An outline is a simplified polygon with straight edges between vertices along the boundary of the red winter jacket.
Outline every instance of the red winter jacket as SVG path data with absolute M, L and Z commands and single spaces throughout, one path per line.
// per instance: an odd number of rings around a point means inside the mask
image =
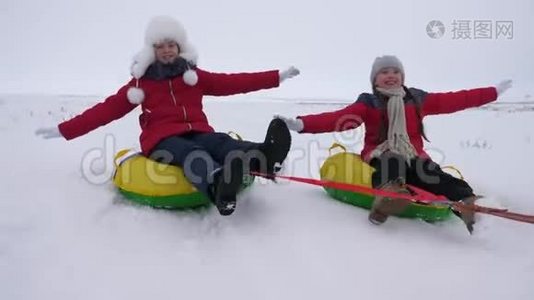
M 145 95 L 139 120 L 142 132 L 140 138 L 141 148 L 144 154 L 148 155 L 154 146 L 164 138 L 174 135 L 178 135 L 193 131 L 198 132 L 213 132 L 214 130 L 209 124 L 206 116 L 203 111 L 202 99 L 204 95 L 221 96 L 250 92 L 279 86 L 279 74 L 276 70 L 266 72 L 230 74 L 212 73 L 197 69 L 198 83 L 193 86 L 186 85 L 181 76 L 167 80 L 152 80 L 141 78 L 138 86 L 143 89 Z M 135 85 L 135 80 L 133 79 L 115 94 L 85 111 L 81 114 L 59 125 L 60 132 L 68 140 L 73 139 L 122 117 L 134 109 L 137 105 L 130 103 L 127 98 L 127 92 L 130 87 Z
M 361 153 L 362 158 L 367 162 L 371 159 L 370 154 L 380 143 L 379 139 L 381 126 L 387 126 L 386 103 L 373 94 L 363 93 L 358 98 L 356 102 L 340 110 L 313 115 L 299 116 L 304 124 L 303 133 L 320 133 L 347 130 L 356 128 L 364 122 L 365 130 L 364 147 Z M 412 97 L 405 97 L 405 112 L 408 135 L 419 156 L 424 157 L 429 157 L 423 148 L 423 143 L 420 119 L 428 115 L 451 113 L 465 109 L 484 105 L 497 99 L 497 93 L 495 87 L 489 87 L 445 93 L 429 93 L 413 88 L 408 89 L 408 93 Z M 420 109 L 420 118 L 418 114 L 416 104 Z

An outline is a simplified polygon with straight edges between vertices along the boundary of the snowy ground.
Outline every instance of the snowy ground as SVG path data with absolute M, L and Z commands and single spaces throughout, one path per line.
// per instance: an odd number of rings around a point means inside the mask
M 418 221 L 393 218 L 380 227 L 369 224 L 365 210 L 331 200 L 317 187 L 284 182 L 277 184 L 258 182 L 241 197 L 236 214 L 222 218 L 213 208 L 197 212 L 173 212 L 135 206 L 116 195 L 108 179 L 112 171 L 111 158 L 117 150 L 138 145 L 137 111 L 121 120 L 71 142 L 60 140 L 43 140 L 32 135 L 37 127 L 54 125 L 95 102 L 97 97 L 0 96 L 0 151 L 3 172 L 0 177 L 0 299 L 343 299 L 534 299 L 534 226 L 480 215 L 474 236 L 470 236 L 458 219 L 434 225 Z M 432 142 L 428 147 L 434 159 L 443 164 L 458 166 L 479 194 L 487 195 L 486 204 L 505 206 L 519 212 L 534 214 L 533 187 L 534 113 L 528 110 L 472 110 L 449 116 L 437 116 L 426 119 L 427 133 Z M 247 139 L 262 140 L 266 126 L 274 112 L 290 116 L 333 109 L 340 106 L 259 100 L 252 96 L 231 100 L 209 100 L 205 105 L 211 122 L 219 131 L 235 130 Z M 346 134 L 294 135 L 293 147 L 285 169 L 286 174 L 317 177 L 320 164 L 328 154 L 327 148 L 337 139 L 358 152 L 361 148 L 359 130 Z

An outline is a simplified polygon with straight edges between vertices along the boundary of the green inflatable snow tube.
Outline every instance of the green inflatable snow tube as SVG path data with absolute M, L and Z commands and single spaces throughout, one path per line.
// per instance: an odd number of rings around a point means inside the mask
M 411 203 L 402 214 L 398 215 L 398 217 L 407 218 L 419 218 L 429 222 L 434 222 L 446 220 L 451 216 L 451 211 L 447 206 L 429 205 L 425 204 Z M 373 196 L 329 188 L 325 188 L 326 192 L 333 198 L 340 201 L 366 209 L 371 209 L 374 200 Z
M 320 171 L 321 179 L 329 181 L 353 184 L 367 187 L 371 187 L 371 176 L 374 171 L 372 167 L 363 161 L 360 156 L 354 153 L 347 152 L 345 147 L 339 144 L 333 144 L 329 151 L 340 147 L 343 151 L 330 156 L 325 161 L 321 167 Z M 419 218 L 429 222 L 443 221 L 449 218 L 453 214 L 448 206 L 417 203 L 411 203 L 402 214 L 397 217 L 410 218 Z M 371 209 L 374 200 L 374 196 L 330 188 L 325 188 L 328 195 L 337 200 L 366 209 Z

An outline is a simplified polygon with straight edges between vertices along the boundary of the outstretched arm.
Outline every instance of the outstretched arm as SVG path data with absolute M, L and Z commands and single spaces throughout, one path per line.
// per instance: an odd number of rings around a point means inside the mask
M 293 77 L 299 74 L 299 72 L 296 68 L 292 67 L 284 71 L 273 70 L 271 71 L 251 73 L 237 73 L 231 74 L 217 73 L 213 73 L 197 69 L 197 72 L 199 76 L 199 84 L 204 91 L 204 95 L 223 96 L 251 92 L 263 89 L 278 87 L 283 80 Z
M 296 118 L 302 121 L 302 128 L 299 128 L 301 133 L 319 133 L 339 131 L 343 131 L 356 128 L 363 123 L 367 112 L 367 106 L 363 103 L 357 102 L 342 109 L 335 111 L 312 115 L 300 116 Z
M 423 115 L 430 115 L 451 113 L 474 107 L 478 107 L 487 104 L 496 100 L 498 95 L 495 87 L 489 87 L 485 88 L 480 88 L 467 90 L 463 90 L 455 92 L 439 93 L 428 93 L 422 100 L 422 109 Z
M 75 117 L 58 125 L 59 131 L 63 137 L 68 140 L 81 136 L 99 127 L 107 124 L 122 117 L 134 109 L 137 105 L 130 103 L 127 98 L 127 91 L 133 82 L 130 83 L 122 87 L 116 94 L 109 97 L 102 102 L 97 104 Z

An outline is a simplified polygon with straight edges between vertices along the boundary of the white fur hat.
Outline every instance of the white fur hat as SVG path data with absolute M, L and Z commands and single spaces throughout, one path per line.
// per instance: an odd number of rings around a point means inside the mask
M 404 69 L 402 63 L 396 56 L 390 55 L 384 55 L 380 57 L 376 57 L 371 69 L 370 78 L 371 83 L 374 87 L 374 83 L 377 75 L 382 69 L 391 67 L 397 69 L 401 72 L 402 76 L 402 81 L 404 85 L 405 74 Z
M 166 40 L 170 40 L 174 41 L 179 45 L 180 51 L 179 56 L 185 59 L 193 65 L 197 64 L 198 55 L 195 49 L 188 41 L 185 29 L 181 23 L 169 16 L 156 16 L 151 19 L 146 29 L 143 49 L 134 56 L 131 68 L 131 74 L 136 80 L 136 87 L 130 87 L 127 93 L 128 100 L 134 104 L 139 104 L 143 102 L 144 98 L 144 92 L 139 86 L 139 79 L 143 76 L 150 65 L 155 62 L 155 58 L 154 45 L 162 42 Z M 190 69 L 183 74 L 183 79 L 185 83 L 192 86 L 196 84 L 198 80 L 198 76 L 194 70 Z

